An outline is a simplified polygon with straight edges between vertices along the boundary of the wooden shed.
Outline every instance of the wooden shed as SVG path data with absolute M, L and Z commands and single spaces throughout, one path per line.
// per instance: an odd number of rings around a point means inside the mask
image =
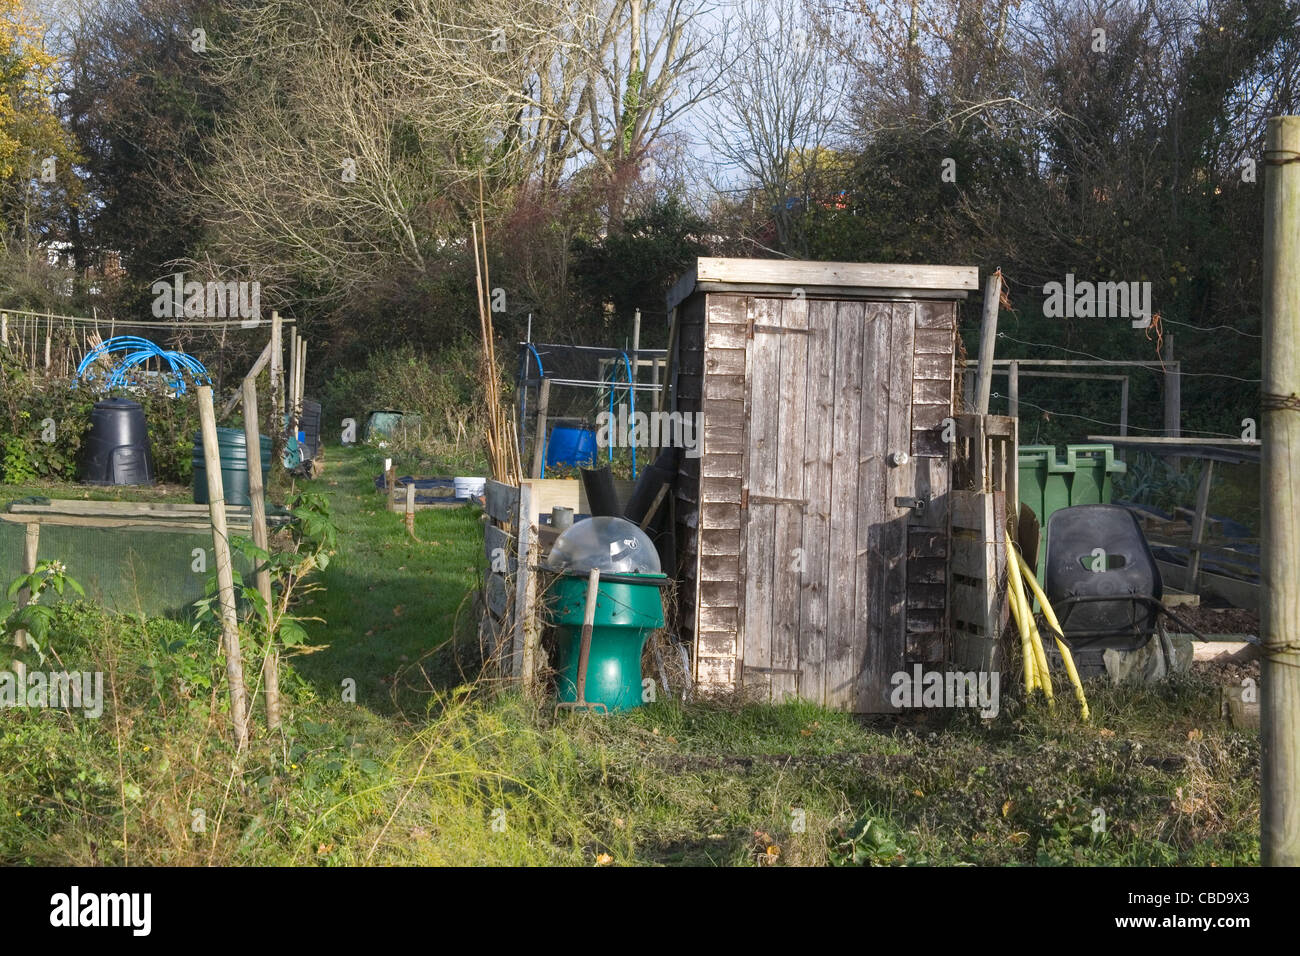
M 674 509 L 680 551 L 679 628 L 692 647 L 697 690 L 733 691 L 774 702 L 791 696 L 866 714 L 890 711 L 891 675 L 915 665 L 941 666 L 951 657 L 949 593 L 951 455 L 954 411 L 954 367 L 958 302 L 978 287 L 977 269 L 968 267 L 703 258 L 670 292 L 667 303 L 673 323 L 669 409 L 683 413 L 702 412 L 703 432 L 697 455 L 686 455 Z

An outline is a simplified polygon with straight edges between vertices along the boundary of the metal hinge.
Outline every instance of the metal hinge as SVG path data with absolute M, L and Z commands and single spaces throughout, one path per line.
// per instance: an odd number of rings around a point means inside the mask
M 914 510 L 918 516 L 924 514 L 928 504 L 927 499 L 919 497 L 903 497 L 895 497 L 894 502 L 895 507 L 906 508 Z

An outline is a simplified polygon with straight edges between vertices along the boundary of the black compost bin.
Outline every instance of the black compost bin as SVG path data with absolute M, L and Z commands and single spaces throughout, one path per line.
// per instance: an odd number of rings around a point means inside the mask
M 154 482 L 155 473 L 143 408 L 138 402 L 119 398 L 97 402 L 92 410 L 88 429 L 83 440 L 78 478 L 84 483 L 98 485 L 148 485 Z
M 1048 519 L 1046 538 L 1045 592 L 1060 621 L 1065 639 L 1072 649 L 1133 650 L 1143 646 L 1155 630 L 1162 592 L 1162 581 L 1154 559 L 1136 517 L 1123 506 L 1090 503 L 1056 510 Z

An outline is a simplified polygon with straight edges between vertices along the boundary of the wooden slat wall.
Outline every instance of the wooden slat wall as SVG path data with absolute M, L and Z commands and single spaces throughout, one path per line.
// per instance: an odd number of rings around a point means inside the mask
M 948 506 L 951 483 L 951 441 L 944 441 L 945 423 L 953 417 L 955 339 L 957 332 L 956 302 L 924 300 L 914 303 L 911 446 L 913 456 L 912 491 L 898 493 L 926 499 L 929 505 L 923 515 L 913 514 L 908 520 L 906 579 L 906 643 L 904 657 L 907 667 L 918 663 L 929 667 L 940 666 L 948 658 L 949 628 L 947 575 L 949 555 Z
M 1010 613 L 1005 596 L 1007 508 L 1018 504 L 1017 471 L 1018 451 L 1014 418 L 963 414 L 956 416 L 956 438 L 952 471 L 954 484 L 951 496 L 951 563 L 950 594 L 952 622 L 951 660 L 963 670 L 996 670 L 1001 668 L 1000 640 Z
M 679 559 L 676 622 L 681 639 L 695 649 L 695 660 L 699 659 L 696 637 L 699 629 L 698 614 L 698 590 L 699 570 L 698 527 L 701 519 L 708 516 L 707 508 L 702 511 L 699 502 L 700 458 L 683 456 L 680 475 L 675 494 L 676 502 L 675 512 Z M 704 296 L 695 296 L 682 304 L 677 311 L 679 345 L 675 372 L 674 409 L 684 414 L 693 414 L 701 410 L 704 361 Z M 729 659 L 734 656 L 734 648 L 724 650 L 714 656 Z M 699 445 L 702 453 L 704 448 L 703 439 Z M 734 643 L 734 629 L 731 636 Z
M 513 613 L 517 566 L 517 541 L 513 533 L 519 507 L 519 487 L 488 479 L 485 489 L 485 503 L 486 517 L 484 546 L 488 569 L 484 587 L 485 615 L 483 633 L 486 645 L 485 652 L 489 658 L 495 655 L 503 640 L 511 642 L 514 628 Z M 506 562 L 506 571 L 493 571 L 494 561 L 500 567 L 498 548 L 503 549 Z M 508 656 L 502 663 L 503 667 L 509 668 L 510 660 Z
M 748 575 L 742 561 L 740 506 L 744 457 L 742 441 L 746 417 L 747 333 L 751 300 L 745 296 L 708 295 L 687 302 L 688 312 L 698 301 L 702 307 L 704 349 L 701 367 L 704 376 L 699 407 L 704 417 L 703 457 L 700 462 L 700 509 L 696 537 L 698 556 L 699 606 L 696 610 L 696 685 L 704 693 L 734 690 L 745 653 L 742 593 Z
M 1008 618 L 1009 609 L 1001 585 L 1001 569 L 1005 567 L 1006 496 L 1003 492 L 953 491 L 952 496 L 952 530 L 951 593 L 953 630 L 952 659 L 959 669 L 989 672 L 1000 669 L 999 639 Z

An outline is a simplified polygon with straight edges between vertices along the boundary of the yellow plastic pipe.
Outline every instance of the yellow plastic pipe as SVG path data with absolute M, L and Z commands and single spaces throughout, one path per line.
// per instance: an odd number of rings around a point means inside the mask
M 1008 560 L 1007 566 L 1009 603 L 1020 636 L 1026 697 L 1027 702 L 1037 684 L 1036 667 L 1036 658 L 1031 647 L 1030 631 L 1023 606 L 1025 600 L 1017 561 Z M 1016 553 L 1008 530 L 1004 532 L 1008 555 Z
M 1022 556 L 1017 553 L 1017 562 L 1023 571 L 1025 579 L 1029 584 L 1043 611 L 1044 616 L 1053 630 L 1053 636 L 1060 652 L 1066 669 L 1074 689 L 1076 698 L 1080 704 L 1082 720 L 1089 721 L 1090 713 L 1085 694 L 1074 662 L 1068 647 L 1060 637 L 1063 631 L 1051 605 Z

